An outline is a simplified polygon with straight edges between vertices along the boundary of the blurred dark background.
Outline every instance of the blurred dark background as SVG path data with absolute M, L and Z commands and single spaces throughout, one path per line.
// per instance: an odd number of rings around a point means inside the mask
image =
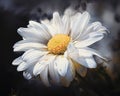
M 0 96 L 120 96 L 120 0 L 0 0 L 0 46 L 1 52 L 0 57 L 1 55 L 0 70 Z M 32 80 L 28 81 L 23 78 L 22 73 L 23 72 L 17 72 L 16 67 L 11 65 L 12 61 L 22 53 L 14 53 L 12 47 L 16 41 L 17 42 L 18 41 L 22 38 L 18 35 L 16 30 L 20 27 L 26 27 L 30 19 L 38 21 L 41 19 L 45 19 L 46 18 L 51 19 L 52 17 L 52 13 L 55 11 L 59 11 L 61 15 L 67 7 L 71 7 L 76 10 L 81 12 L 86 10 L 90 13 L 92 18 L 91 21 L 97 21 L 95 20 L 102 22 L 104 26 L 106 26 L 110 32 L 103 40 L 97 43 L 95 47 L 107 57 L 111 60 L 110 61 L 106 63 L 102 64 L 96 69 L 89 69 L 88 72 L 87 76 L 85 78 L 79 77 L 78 76 L 79 80 L 74 80 L 76 81 L 72 82 L 71 86 L 68 88 L 53 86 L 49 88 L 45 87 L 40 81 L 36 80 Z M 76 83 L 73 82 L 78 82 Z

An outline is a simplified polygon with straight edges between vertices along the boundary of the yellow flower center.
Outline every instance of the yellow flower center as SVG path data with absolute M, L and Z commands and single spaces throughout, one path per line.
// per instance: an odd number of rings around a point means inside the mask
M 68 35 L 62 34 L 58 34 L 56 35 L 50 39 L 47 45 L 48 47 L 48 49 L 51 53 L 56 54 L 63 54 L 67 48 L 68 44 L 70 41 L 70 37 Z

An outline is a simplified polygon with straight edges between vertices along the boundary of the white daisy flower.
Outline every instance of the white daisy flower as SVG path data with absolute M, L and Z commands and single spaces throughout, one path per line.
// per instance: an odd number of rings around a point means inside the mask
M 99 52 L 91 48 L 88 47 L 97 41 L 102 40 L 107 29 L 99 22 L 97 22 L 89 23 L 90 17 L 89 13 L 87 12 L 70 14 L 69 12 L 65 12 L 64 16 L 60 16 L 58 12 L 54 12 L 52 20 L 44 20 L 40 23 L 33 21 L 29 21 L 29 24 L 27 28 L 20 28 L 19 27 L 18 32 L 23 38 L 24 39 L 16 43 L 13 47 L 15 52 L 18 51 L 24 51 L 24 54 L 16 59 L 11 63 L 14 65 L 18 65 L 17 70 L 18 71 L 23 71 L 23 76 L 27 79 L 31 79 L 31 78 L 36 76 L 40 76 L 40 79 L 48 86 L 51 84 L 61 84 L 65 86 L 69 86 L 69 85 L 74 78 L 76 73 L 77 73 L 82 76 L 85 76 L 87 72 L 87 68 L 96 68 L 97 65 L 93 57 L 93 55 L 95 55 L 103 59 L 104 59 Z

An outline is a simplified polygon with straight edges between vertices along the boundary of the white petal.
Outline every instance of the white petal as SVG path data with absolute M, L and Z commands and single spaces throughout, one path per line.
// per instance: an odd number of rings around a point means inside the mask
M 35 21 L 29 21 L 29 23 L 30 25 L 28 25 L 33 27 L 36 28 L 38 30 L 43 33 L 42 34 L 44 38 L 46 38 L 48 40 L 51 38 L 51 34 L 49 32 L 48 28 L 44 24 L 40 24 L 41 23 L 35 22 Z M 47 37 L 47 38 L 46 38 Z
M 46 66 L 44 70 L 41 72 L 40 76 L 42 81 L 46 86 L 50 86 L 50 84 L 48 78 L 48 66 Z
M 63 29 L 64 33 L 63 31 L 64 34 L 69 34 L 70 30 L 70 17 L 66 15 L 64 15 L 62 19 L 63 23 Z
M 88 12 L 84 12 L 78 19 L 75 24 L 72 26 L 72 30 L 71 31 L 72 33 L 71 33 L 71 36 L 72 36 L 73 40 L 77 40 L 80 36 L 84 30 L 87 24 L 88 24 L 90 18 L 90 16 Z M 75 36 L 72 35 L 75 35 Z M 75 37 L 75 36 L 77 36 Z
M 72 59 L 78 63 L 88 68 L 89 68 L 89 67 L 85 59 L 89 57 L 84 58 L 86 57 L 80 57 L 76 55 L 77 56 L 72 57 L 71 55 L 71 59 Z
M 77 13 L 72 16 L 71 17 L 71 30 L 73 27 L 75 23 L 76 25 L 76 21 L 78 21 L 81 16 L 81 13 L 77 12 L 79 13 Z
M 28 63 L 32 63 L 37 61 L 43 56 L 47 54 L 49 52 L 44 52 L 37 50 L 30 50 L 26 51 L 22 56 L 22 59 Z
M 85 49 L 85 48 L 81 49 L 78 49 L 79 55 L 79 56 L 86 57 L 91 57 L 93 54 L 90 52 L 86 50 Z
M 48 64 L 46 63 L 39 62 L 34 66 L 33 73 L 36 77 L 39 73 L 40 75 L 42 71 L 46 68 Z
M 51 24 L 50 20 L 46 19 L 42 20 L 41 19 L 41 24 L 47 25 L 45 24 Z
M 36 63 L 38 60 L 36 60 L 36 61 L 32 59 L 31 62 L 27 62 L 30 61 L 29 59 L 28 61 L 21 59 L 23 60 L 19 65 L 17 68 L 18 71 L 24 71 L 24 70 L 32 75 L 33 73 L 33 68 Z M 21 57 L 22 59 L 22 56 Z
M 66 53 L 67 55 L 71 57 L 72 56 L 73 58 L 75 54 L 75 56 L 78 55 L 79 55 L 78 50 L 79 49 L 76 49 L 74 45 L 71 43 L 69 43 Z
M 103 26 L 102 25 L 100 22 L 95 22 L 91 24 L 90 24 L 83 33 L 84 34 L 81 34 L 80 38 L 78 40 L 80 41 L 85 39 L 89 37 L 94 37 L 89 35 L 97 34 L 96 35 L 102 34 L 101 35 L 106 33 L 107 29 Z
M 30 78 L 31 80 L 32 76 L 29 72 L 23 72 L 23 74 L 24 78 L 29 80 Z
M 55 66 L 58 71 L 58 72 L 61 76 L 65 76 L 65 75 L 67 72 L 69 62 L 68 62 L 67 58 L 66 58 L 62 56 L 58 56 L 55 61 L 54 64 L 55 62 Z
M 75 69 L 71 60 L 69 60 L 69 63 L 67 72 L 65 76 L 65 77 L 68 82 L 71 82 L 75 76 Z
M 21 41 L 20 41 L 13 46 L 14 47 L 14 51 L 25 51 L 29 49 L 38 49 L 45 50 L 47 47 L 43 44 L 32 42 L 21 43 L 23 42 Z M 23 41 L 24 41 L 24 40 L 23 39 Z
M 48 29 L 51 35 L 53 36 L 57 34 L 59 32 L 56 31 L 55 24 L 53 27 L 53 25 L 50 21 L 49 23 L 44 21 L 41 21 L 41 23 L 45 25 Z
M 95 55 L 107 61 L 108 60 L 104 57 L 103 57 L 101 53 L 96 50 L 95 50 L 91 48 L 87 47 L 81 50 L 82 52 L 83 50 L 87 52 L 84 52 L 90 54 Z
M 79 21 L 81 18 L 81 13 L 76 13 L 75 15 L 71 17 L 71 32 L 70 36 L 71 36 L 73 40 L 79 35 L 78 26 Z M 79 26 L 80 26 L 80 25 L 79 24 Z
M 88 38 L 82 41 L 77 41 L 75 45 L 75 47 L 81 48 L 89 46 L 102 39 L 103 39 L 104 36 L 102 34 L 98 34 L 100 35 L 97 35 L 93 37 Z
M 86 61 L 88 65 L 88 68 L 96 68 L 97 66 L 97 65 L 94 59 L 92 58 L 94 57 L 88 57 L 90 58 L 85 58 Z
M 53 15 L 53 23 L 54 27 L 58 30 L 56 30 L 57 32 L 55 33 L 61 34 L 59 33 L 63 33 L 63 23 L 61 17 L 60 17 L 58 12 L 54 12 Z
M 32 40 L 26 39 L 19 41 L 14 44 L 13 48 L 17 47 L 22 44 L 33 43 L 42 45 L 46 47 L 46 45 L 45 44 L 41 44 L 40 42 Z
M 64 85 L 62 86 L 68 87 L 73 79 L 74 79 L 75 75 L 75 69 L 73 64 L 71 60 L 69 58 L 69 63 L 67 72 L 65 76 L 63 77 L 61 77 L 61 83 Z
M 12 65 L 18 65 L 24 61 L 22 59 L 21 56 L 17 58 L 12 62 Z
M 47 66 L 51 63 L 54 57 L 50 55 L 46 55 L 40 59 L 38 63 L 34 66 L 33 73 L 35 75 L 37 75 L 41 73 L 45 68 Z
M 32 27 L 28 28 L 20 28 L 19 27 L 18 32 L 23 38 L 35 41 L 38 41 L 44 44 L 50 39 L 48 37 L 47 39 L 43 36 L 45 36 L 43 32 L 41 32 L 38 30 L 34 28 L 30 28 Z
M 68 54 L 71 59 L 84 66 L 88 68 L 90 68 L 88 64 L 88 62 L 86 62 L 86 58 L 91 58 L 89 57 L 84 57 L 79 55 L 79 53 L 78 49 L 75 48 L 74 45 L 70 44 L 68 47 Z
M 95 31 L 96 27 L 97 26 L 101 26 L 101 23 L 99 22 L 95 22 L 87 26 L 86 30 L 85 30 L 81 36 L 81 38 L 85 36 L 94 31 Z
M 60 78 L 57 70 L 54 63 L 55 59 L 55 55 L 52 61 L 49 65 L 49 73 L 51 78 L 53 82 L 53 83 L 57 83 L 57 85 L 60 81 Z
M 24 56 L 25 56 L 30 53 L 36 50 L 34 49 L 30 49 L 26 51 L 25 51 L 23 55 L 21 56 L 23 60 Z
M 29 63 L 29 67 L 24 71 L 30 73 L 33 78 L 33 69 L 35 64 L 31 64 L 31 66 Z
M 23 62 L 17 67 L 17 71 L 22 71 L 26 69 L 27 67 L 28 69 L 29 64 L 25 63 L 27 62 Z

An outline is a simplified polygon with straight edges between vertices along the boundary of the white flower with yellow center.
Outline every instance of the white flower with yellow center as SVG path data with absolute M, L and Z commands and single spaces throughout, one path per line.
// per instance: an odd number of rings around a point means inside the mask
M 13 47 L 15 52 L 18 51 L 24 51 L 24 54 L 16 59 L 11 63 L 14 65 L 18 65 L 17 70 L 20 71 L 24 71 L 23 76 L 28 79 L 32 79 L 31 78 L 36 76 L 40 76 L 40 78 L 45 84 L 49 86 L 51 84 L 61 84 L 67 87 L 74 78 L 76 73 L 80 74 L 81 76 L 85 76 L 87 71 L 87 68 L 96 68 L 97 65 L 93 57 L 93 55 L 99 56 L 100 58 L 104 59 L 96 50 L 89 48 L 90 45 L 100 40 L 104 37 L 104 33 L 106 33 L 106 28 L 99 22 L 89 23 L 90 17 L 89 13 L 87 12 L 80 13 L 68 14 L 67 12 L 62 16 L 60 16 L 58 12 L 54 12 L 53 15 L 53 19 L 49 21 L 50 20 L 44 20 L 40 23 L 33 21 L 29 21 L 29 23 L 28 28 L 20 28 L 19 27 L 18 32 L 23 38 L 24 39 L 16 43 Z

